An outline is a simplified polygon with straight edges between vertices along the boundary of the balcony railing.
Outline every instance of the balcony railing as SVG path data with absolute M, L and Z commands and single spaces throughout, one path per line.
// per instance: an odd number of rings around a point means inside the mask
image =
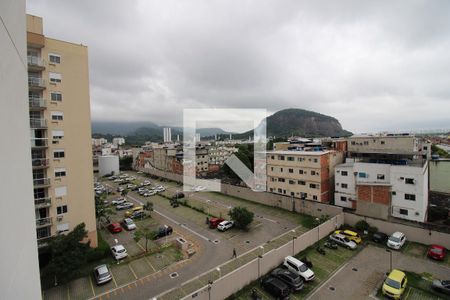
M 31 141 L 31 147 L 47 147 L 48 145 L 48 138 L 32 138 Z
M 51 206 L 51 197 L 46 197 L 42 198 L 34 199 L 35 204 L 36 208 L 48 207 Z
M 29 97 L 29 107 L 32 108 L 46 108 L 47 105 L 46 100 L 40 97 Z
M 48 167 L 49 165 L 49 159 L 43 158 L 33 158 L 32 161 L 32 166 L 35 167 Z
M 30 55 L 28 56 L 27 57 L 27 62 L 29 66 L 34 67 L 38 67 L 42 68 L 45 67 L 45 61 L 40 58 L 36 56 Z
M 41 78 L 35 77 L 29 77 L 28 79 L 28 83 L 29 87 L 38 87 L 45 88 L 45 80 Z
M 36 225 L 37 227 L 41 227 L 48 226 L 52 224 L 52 218 L 50 217 L 46 217 L 48 218 L 44 218 L 36 219 Z
M 39 128 L 47 128 L 47 121 L 45 119 L 41 118 L 30 118 L 30 127 L 34 129 Z
M 39 179 L 35 179 L 34 178 L 33 183 L 35 187 L 41 186 L 45 186 L 50 185 L 50 178 L 37 178 Z

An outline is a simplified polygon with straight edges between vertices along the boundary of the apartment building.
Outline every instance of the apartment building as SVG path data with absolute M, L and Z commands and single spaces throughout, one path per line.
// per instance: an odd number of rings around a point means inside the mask
M 209 164 L 211 165 L 215 165 L 222 166 L 229 157 L 233 154 L 239 151 L 238 150 L 238 149 L 234 147 L 218 146 L 210 146 L 209 148 L 208 146 Z
M 27 15 L 27 37 L 29 110 L 31 133 L 31 148 L 35 211 L 38 244 L 42 244 L 48 238 L 54 235 L 67 232 L 80 223 L 85 223 L 91 245 L 95 247 L 97 242 L 94 195 L 92 187 L 93 181 L 89 87 L 88 54 L 86 46 L 44 37 L 42 18 L 35 16 Z
M 36 235 L 35 208 L 33 201 L 33 184 L 31 176 L 32 168 L 31 166 L 28 111 L 28 102 L 26 42 L 26 31 L 25 0 L 16 0 L 14 1 L 0 1 L 0 15 L 2 22 L 0 26 L 0 51 L 1 55 L 0 66 L 2 73 L 2 80 L 0 80 L 0 90 L 2 107 L 0 111 L 0 123 L 3 129 L 2 134 L 3 145 L 0 160 L 0 188 L 2 192 L 2 201 L 0 201 L 0 230 L 2 257 L 0 264 L 0 299 L 41 299 L 41 292 Z
M 343 153 L 336 151 L 270 151 L 266 153 L 267 161 L 267 191 L 278 194 L 292 196 L 298 198 L 312 200 L 327 203 L 333 199 L 334 185 L 333 183 L 335 166 L 343 162 Z
M 122 137 L 117 137 L 112 139 L 112 143 L 116 148 L 120 146 L 125 144 L 125 139 Z

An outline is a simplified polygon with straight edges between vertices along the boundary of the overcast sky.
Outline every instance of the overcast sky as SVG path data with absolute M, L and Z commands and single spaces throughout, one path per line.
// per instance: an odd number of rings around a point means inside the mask
M 450 1 L 342 1 L 286 1 L 240 0 L 168 1 L 104 1 L 96 0 L 60 1 L 28 0 L 26 12 L 44 17 L 44 34 L 50 37 L 85 44 L 89 47 L 92 120 L 152 121 L 160 124 L 182 125 L 182 108 L 265 108 L 271 113 L 284 108 L 303 108 L 336 117 L 347 130 L 359 133 L 392 130 L 450 128 Z

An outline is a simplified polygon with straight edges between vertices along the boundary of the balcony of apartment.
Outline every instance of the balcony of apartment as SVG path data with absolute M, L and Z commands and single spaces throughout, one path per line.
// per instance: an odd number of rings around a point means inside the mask
M 47 127 L 47 123 L 46 119 L 42 118 L 30 118 L 30 125 L 31 129 L 46 129 Z
M 43 208 L 50 207 L 52 203 L 51 201 L 51 197 L 43 197 L 45 198 L 40 198 L 34 199 L 35 204 L 35 208 Z
M 37 169 L 48 168 L 49 166 L 49 159 L 45 158 L 32 158 L 32 165 L 33 169 Z
M 29 98 L 29 106 L 30 110 L 42 110 L 46 108 L 47 106 L 47 101 L 41 97 L 31 96 Z
M 46 83 L 44 79 L 37 77 L 28 76 L 28 82 L 29 90 L 42 90 L 46 88 Z
M 27 58 L 28 70 L 31 71 L 41 71 L 45 69 L 45 61 L 38 57 L 39 56 L 32 55 L 28 55 Z
M 32 138 L 31 141 L 31 147 L 36 149 L 43 148 L 47 148 L 48 146 L 48 138 Z
M 38 179 L 33 179 L 33 183 L 35 188 L 43 187 L 47 187 L 50 186 L 50 178 L 36 178 Z
M 50 217 L 46 217 L 48 218 L 44 218 L 36 219 L 36 227 L 39 228 L 40 228 L 52 225 L 52 218 Z

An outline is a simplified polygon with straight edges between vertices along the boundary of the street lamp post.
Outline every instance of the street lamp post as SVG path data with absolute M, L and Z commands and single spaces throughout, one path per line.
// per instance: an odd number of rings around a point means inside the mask
M 298 238 L 294 235 L 292 238 L 292 256 L 296 255 L 295 254 L 295 239 Z M 295 234 L 296 231 L 294 230 L 291 231 Z
M 261 275 L 260 274 L 260 261 L 262 257 L 262 255 L 259 255 L 258 258 L 258 279 Z
M 219 278 L 221 278 L 221 269 L 222 268 L 218 267 L 215 269 L 217 270 L 219 274 Z
M 386 249 L 386 253 L 387 251 L 390 255 L 390 270 L 391 272 L 393 267 L 392 264 L 392 251 L 388 249 Z

